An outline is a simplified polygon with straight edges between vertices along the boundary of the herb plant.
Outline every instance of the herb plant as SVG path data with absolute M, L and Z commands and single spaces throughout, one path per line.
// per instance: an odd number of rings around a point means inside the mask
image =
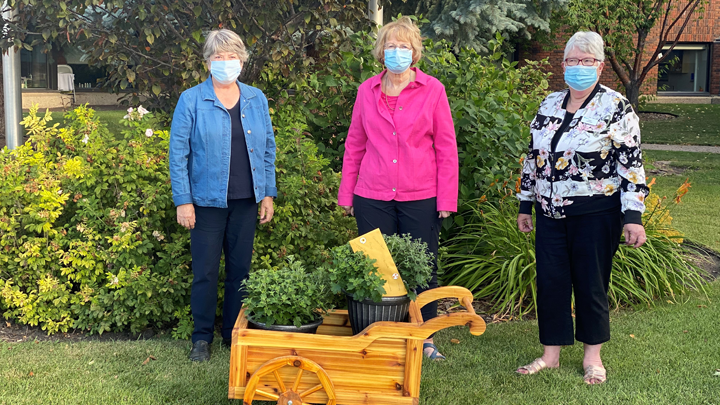
M 415 290 L 419 287 L 427 287 L 430 279 L 434 260 L 433 254 L 428 251 L 427 244 L 419 240 L 413 240 L 409 234 L 402 235 L 383 235 L 388 248 L 395 264 L 408 292 L 409 297 L 414 300 L 417 294 Z
M 287 256 L 287 264 L 277 269 L 257 269 L 243 283 L 247 296 L 244 301 L 248 317 L 254 321 L 269 325 L 293 325 L 297 327 L 313 322 L 322 314 L 331 309 L 333 296 L 327 274 L 318 271 L 314 272 L 308 272 L 301 263 L 292 256 Z
M 328 269 L 328 275 L 332 284 L 332 289 L 334 293 L 339 293 L 344 292 L 354 297 L 355 300 L 360 301 L 370 299 L 376 302 L 380 302 L 385 293 L 384 284 L 387 282 L 381 276 L 377 268 L 374 266 L 375 260 L 368 257 L 362 252 L 353 252 L 352 248 L 347 244 L 332 248 L 332 255 L 333 259 L 332 264 Z

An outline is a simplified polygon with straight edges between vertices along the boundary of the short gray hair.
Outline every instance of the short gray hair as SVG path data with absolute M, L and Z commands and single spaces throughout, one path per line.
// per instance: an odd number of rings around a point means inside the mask
M 219 29 L 210 31 L 206 38 L 203 50 L 204 59 L 207 61 L 214 55 L 221 52 L 231 52 L 237 54 L 240 61 L 244 63 L 249 57 L 243 42 L 238 34 L 228 29 Z
M 604 42 L 602 38 L 598 33 L 589 31 L 581 31 L 574 34 L 567 42 L 564 53 L 564 60 L 574 47 L 582 52 L 593 54 L 595 58 L 600 61 L 604 61 L 605 57 L 604 52 Z

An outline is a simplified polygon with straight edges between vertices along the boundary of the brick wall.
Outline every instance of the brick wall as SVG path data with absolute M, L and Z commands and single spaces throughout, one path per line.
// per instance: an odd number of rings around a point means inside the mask
M 710 81 L 709 90 L 711 94 L 716 95 L 720 94 L 720 0 L 709 0 L 703 19 L 696 18 L 690 21 L 680 38 L 680 42 L 704 43 L 710 45 Z M 548 57 L 550 64 L 549 71 L 553 73 L 550 80 L 550 90 L 558 90 L 566 88 L 563 77 L 563 73 L 561 65 L 563 58 L 565 44 L 573 33 L 561 29 L 556 35 L 552 49 L 548 50 L 537 44 L 533 44 L 520 52 L 520 60 L 540 60 Z M 607 61 L 600 82 L 610 88 L 623 90 L 623 87 L 608 61 Z M 648 75 L 641 89 L 641 94 L 656 94 L 657 86 L 657 66 Z M 658 41 L 660 28 L 658 24 L 648 37 L 648 42 L 645 48 L 644 63 L 652 56 Z M 671 39 L 675 37 L 672 32 L 667 38 Z

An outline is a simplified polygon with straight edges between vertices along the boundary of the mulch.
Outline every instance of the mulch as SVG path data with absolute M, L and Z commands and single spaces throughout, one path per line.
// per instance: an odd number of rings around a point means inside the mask
M 638 112 L 637 114 L 641 122 L 658 121 L 665 121 L 672 120 L 678 117 L 677 115 L 669 113 L 655 112 Z

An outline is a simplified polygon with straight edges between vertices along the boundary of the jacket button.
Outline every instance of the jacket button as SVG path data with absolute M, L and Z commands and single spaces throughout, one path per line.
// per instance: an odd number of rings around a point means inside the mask
M 395 159 L 394 158 L 393 163 L 397 163 L 397 160 Z
M 396 136 L 396 132 L 393 132 L 393 136 Z
M 392 191 L 396 191 L 396 188 L 392 188 Z
M 253 152 L 255 150 L 252 148 L 251 147 L 250 152 Z
M 242 118 L 245 118 L 245 116 L 246 115 L 242 114 Z
M 255 171 L 256 170 L 254 166 L 252 170 Z
M 399 110 L 402 110 L 403 108 L 404 107 L 399 107 Z
M 251 134 L 251 130 L 247 130 L 247 133 L 250 134 Z

